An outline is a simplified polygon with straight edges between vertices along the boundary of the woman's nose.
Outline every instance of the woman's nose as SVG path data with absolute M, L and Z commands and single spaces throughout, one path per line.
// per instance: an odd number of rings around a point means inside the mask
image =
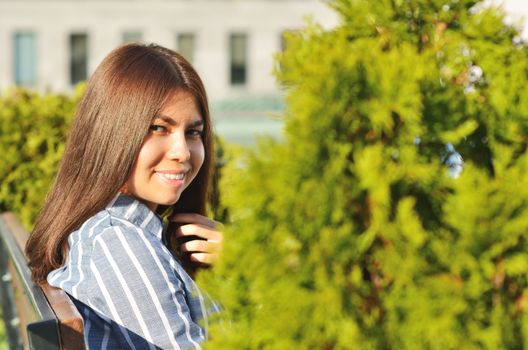
M 167 153 L 168 158 L 182 162 L 188 161 L 190 158 L 190 152 L 185 135 L 180 135 L 180 133 L 175 133 L 170 136 L 168 155 Z

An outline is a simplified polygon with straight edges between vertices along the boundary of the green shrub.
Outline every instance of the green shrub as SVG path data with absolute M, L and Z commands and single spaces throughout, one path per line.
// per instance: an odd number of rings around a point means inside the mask
M 215 269 L 199 275 L 200 282 L 224 306 L 223 320 L 212 327 L 209 349 L 528 349 L 528 176 L 528 101 L 527 97 L 528 49 L 518 38 L 518 30 L 503 23 L 503 12 L 468 0 L 334 0 L 331 5 L 340 15 L 340 25 L 328 31 L 314 24 L 290 37 L 286 52 L 280 56 L 277 75 L 287 92 L 285 141 L 262 141 L 258 147 L 223 168 L 221 198 L 233 221 L 227 231 L 223 258 Z M 465 160 L 463 172 L 454 171 L 455 148 Z
M 44 201 L 45 196 L 54 177 L 64 149 L 66 135 L 74 113 L 74 109 L 83 89 L 82 84 L 72 96 L 52 94 L 42 94 L 22 89 L 13 89 L 0 96 L 0 162 L 0 212 L 7 211 L 14 211 L 27 230 L 31 230 L 35 219 Z

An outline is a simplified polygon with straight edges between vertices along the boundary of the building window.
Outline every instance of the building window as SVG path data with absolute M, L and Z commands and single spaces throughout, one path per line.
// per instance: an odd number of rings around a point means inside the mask
M 140 31 L 124 31 L 122 35 L 122 41 L 124 44 L 131 43 L 140 43 L 143 41 L 142 34 Z
M 185 57 L 188 61 L 192 63 L 194 59 L 195 41 L 195 35 L 192 33 L 180 33 L 177 37 L 177 49 L 180 54 Z
M 18 32 L 14 34 L 14 64 L 15 84 L 25 86 L 34 86 L 36 83 L 36 37 L 34 33 L 30 32 Z
M 242 33 L 238 33 L 230 35 L 230 77 L 231 85 L 242 85 L 246 84 L 247 78 L 247 35 Z
M 83 33 L 70 34 L 70 82 L 73 86 L 78 83 L 87 79 L 88 51 L 88 38 L 87 34 Z

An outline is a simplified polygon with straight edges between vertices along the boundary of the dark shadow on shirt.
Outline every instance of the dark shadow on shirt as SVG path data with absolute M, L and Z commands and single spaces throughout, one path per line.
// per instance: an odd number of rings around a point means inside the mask
M 82 317 L 85 325 L 84 337 L 87 349 L 103 349 L 103 342 L 107 342 L 106 349 L 133 349 L 130 345 L 131 342 L 136 350 L 151 349 L 163 349 L 151 343 L 141 336 L 126 328 L 121 326 L 113 320 L 103 317 L 96 311 L 87 305 L 77 300 L 69 295 Z M 109 333 L 105 341 L 105 332 Z M 128 335 L 129 340 L 125 337 L 124 332 Z

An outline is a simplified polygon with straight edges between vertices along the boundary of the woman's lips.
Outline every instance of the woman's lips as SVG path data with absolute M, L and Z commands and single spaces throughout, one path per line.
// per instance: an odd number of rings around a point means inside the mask
M 155 174 L 164 182 L 172 186 L 178 186 L 183 184 L 187 173 L 187 171 L 183 172 L 168 172 L 156 171 Z

